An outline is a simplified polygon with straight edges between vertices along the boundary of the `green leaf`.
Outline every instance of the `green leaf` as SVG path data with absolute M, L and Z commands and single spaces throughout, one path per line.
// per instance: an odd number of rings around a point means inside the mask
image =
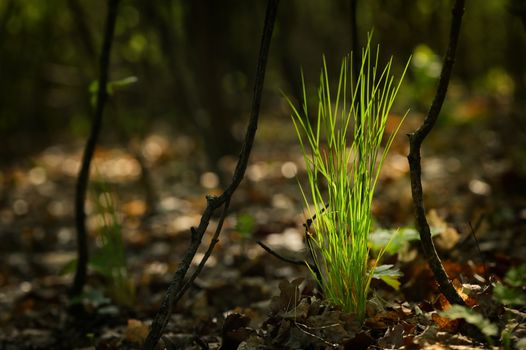
M 111 258 L 106 250 L 98 250 L 93 253 L 90 259 L 89 263 L 89 267 L 93 270 L 108 278 L 112 278 L 112 270 L 113 270 L 111 262 Z
M 138 82 L 138 78 L 135 76 L 130 76 L 125 78 L 108 82 L 106 85 L 106 91 L 109 96 L 113 95 L 114 91 L 118 89 L 123 88 Z M 90 83 L 88 90 L 91 95 L 90 102 L 94 107 L 96 100 L 97 94 L 99 90 L 99 81 L 95 80 Z
M 90 99 L 90 103 L 92 107 L 94 107 L 96 103 L 97 95 L 99 88 L 99 82 L 96 80 L 89 85 Z
M 69 262 L 60 270 L 59 274 L 61 275 L 65 275 L 76 272 L 75 271 L 77 266 L 77 259 L 74 259 Z
M 102 305 L 108 304 L 112 301 L 110 299 L 106 297 L 102 291 L 98 289 L 91 289 L 87 291 L 86 291 L 79 295 L 73 298 L 72 298 L 71 302 L 75 304 L 81 303 L 82 301 L 86 300 L 93 304 L 96 308 Z
M 377 229 L 369 234 L 369 242 L 370 248 L 374 251 L 380 251 L 384 249 L 386 253 L 393 255 L 400 251 L 408 242 L 421 239 L 420 238 L 418 231 L 410 226 L 397 229 Z M 433 237 L 442 233 L 443 231 L 437 228 L 431 227 L 431 233 Z
M 369 238 L 369 242 L 370 246 L 373 251 L 380 251 L 384 249 L 386 253 L 392 255 L 398 252 L 406 243 L 410 241 L 419 239 L 418 233 L 415 229 L 406 227 L 407 228 L 393 229 L 379 229 L 370 233 Z
M 99 83 L 98 80 L 94 80 L 96 81 L 92 81 L 89 86 L 89 91 L 92 95 L 96 95 L 98 91 L 99 87 Z
M 236 230 L 238 231 L 241 236 L 241 237 L 246 239 L 250 237 L 251 237 L 255 224 L 255 219 L 252 215 L 244 213 L 245 214 L 240 214 L 237 218 L 236 226 Z
M 458 305 L 453 305 L 448 309 L 439 313 L 441 317 L 446 317 L 452 319 L 456 319 L 460 318 L 473 325 L 479 328 L 482 333 L 489 337 L 498 335 L 498 330 L 497 326 L 486 319 L 481 315 L 473 310 L 467 307 Z
M 399 290 L 400 284 L 399 277 L 403 275 L 398 268 L 390 264 L 386 264 L 375 267 L 372 277 L 376 279 L 379 279 L 396 290 Z
M 121 88 L 129 86 L 134 84 L 138 82 L 138 78 L 135 76 L 131 76 L 118 80 L 112 81 L 107 85 L 111 85 L 114 88 Z
M 399 277 L 403 275 L 402 274 L 398 268 L 391 264 L 383 264 L 385 265 L 376 266 L 373 272 L 373 278 L 380 278 L 383 276 Z
M 521 290 L 517 288 L 513 288 L 506 286 L 501 283 L 497 283 L 494 288 L 493 295 L 494 299 L 498 301 L 504 305 L 526 305 L 526 294 Z
M 397 277 L 385 276 L 381 276 L 380 279 L 385 283 L 394 289 L 398 291 L 400 287 L 401 283 Z
M 504 277 L 505 282 L 511 286 L 515 287 L 519 287 L 526 286 L 526 264 L 523 264 L 517 267 L 513 268 L 512 268 L 507 272 L 505 278 Z

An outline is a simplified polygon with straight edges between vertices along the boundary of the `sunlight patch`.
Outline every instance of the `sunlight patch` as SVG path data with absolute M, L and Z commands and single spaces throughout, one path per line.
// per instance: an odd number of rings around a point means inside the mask
M 22 199 L 17 199 L 13 204 L 13 210 L 16 215 L 26 215 L 29 209 L 28 203 L 24 200 Z
M 247 177 L 252 181 L 257 182 L 267 177 L 269 170 L 267 164 L 262 162 L 259 162 L 248 167 L 247 172 Z
M 290 162 L 285 162 L 281 167 L 281 174 L 286 178 L 293 178 L 297 173 L 297 167 L 295 163 L 288 161 Z
M 206 172 L 201 175 L 200 180 L 201 185 L 205 188 L 210 189 L 216 188 L 219 184 L 219 178 L 215 173 L 211 172 Z
M 29 172 L 29 181 L 34 185 L 40 185 L 46 182 L 47 178 L 46 170 L 42 167 L 33 167 Z
M 288 249 L 292 251 L 299 251 L 305 248 L 303 240 L 303 235 L 299 233 L 298 229 L 292 228 L 287 228 L 281 233 L 277 233 L 269 234 L 267 238 L 266 243 L 272 247 L 277 247 L 284 248 Z
M 482 181 L 477 179 L 474 179 L 470 181 L 469 186 L 470 191 L 475 194 L 484 196 L 489 194 L 491 191 L 491 186 L 485 182 Z

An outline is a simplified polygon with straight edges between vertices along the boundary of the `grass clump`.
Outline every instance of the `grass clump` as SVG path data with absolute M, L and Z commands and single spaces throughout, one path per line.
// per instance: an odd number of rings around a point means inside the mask
M 95 184 L 93 191 L 93 202 L 99 223 L 98 234 L 99 245 L 88 265 L 104 277 L 107 282 L 106 291 L 116 304 L 126 306 L 133 306 L 135 299 L 135 286 L 132 279 L 128 276 L 124 243 L 122 233 L 122 228 L 119 220 L 115 201 L 105 182 Z
M 289 100 L 292 110 L 292 117 L 304 157 L 308 178 L 308 189 L 300 187 L 306 204 L 309 208 L 309 216 L 317 218 L 312 223 L 315 232 L 307 240 L 320 274 L 314 274 L 322 288 L 325 297 L 329 302 L 347 312 L 354 314 L 360 322 L 364 320 L 367 296 L 374 269 L 368 266 L 369 255 L 368 238 L 372 223 L 371 208 L 374 191 L 380 171 L 400 124 L 389 137 L 383 137 L 389 114 L 408 65 L 397 82 L 391 74 L 392 57 L 383 68 L 379 66 L 379 49 L 372 55 L 370 47 L 371 36 L 366 47 L 362 50 L 360 67 L 354 83 L 351 57 L 346 57 L 342 60 L 337 89 L 331 91 L 325 58 L 323 64 L 318 91 L 318 108 L 316 118 L 308 114 L 305 84 L 302 76 L 303 107 L 298 108 Z

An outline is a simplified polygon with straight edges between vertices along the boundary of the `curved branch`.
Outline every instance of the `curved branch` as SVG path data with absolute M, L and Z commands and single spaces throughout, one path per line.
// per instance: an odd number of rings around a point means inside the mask
M 453 15 L 450 31 L 449 45 L 445 57 L 436 94 L 429 111 L 423 123 L 416 132 L 409 134 L 410 151 L 408 157 L 410 169 L 411 187 L 416 220 L 416 225 L 419 232 L 424 255 L 430 266 L 441 291 L 450 303 L 465 305 L 465 303 L 453 286 L 446 273 L 433 243 L 429 226 L 425 214 L 421 176 L 421 160 L 420 149 L 422 143 L 434 126 L 438 118 L 443 103 L 445 98 L 455 58 L 456 51 L 464 9 L 465 0 L 456 0 L 453 7 L 452 14 Z
M 197 277 L 204 267 L 208 259 L 211 255 L 215 246 L 219 241 L 219 236 L 221 232 L 223 225 L 225 219 L 228 214 L 228 210 L 230 205 L 230 198 L 228 198 L 224 205 L 214 234 L 205 253 L 193 274 L 189 278 L 174 298 L 174 303 L 176 304 Z
M 268 0 L 267 8 L 258 61 L 250 116 L 241 152 L 230 184 L 219 197 L 207 196 L 207 205 L 202 215 L 199 226 L 191 231 L 191 239 L 190 246 L 182 260 L 168 288 L 159 311 L 155 317 L 148 335 L 143 346 L 143 350 L 153 350 L 157 344 L 165 328 L 172 313 L 174 305 L 183 295 L 185 289 L 184 279 L 208 226 L 213 213 L 224 204 L 225 207 L 211 244 L 217 240 L 231 197 L 243 179 L 257 129 L 262 92 L 268 56 L 279 0 Z
M 310 267 L 312 265 L 309 265 L 307 261 L 293 259 L 283 256 L 275 251 L 271 248 L 262 242 L 261 241 L 257 241 L 258 245 L 259 245 L 267 252 L 271 255 L 282 261 L 295 265 Z
M 77 235 L 77 264 L 73 284 L 71 290 L 71 295 L 79 295 L 82 291 L 86 281 L 88 257 L 88 251 L 86 221 L 85 205 L 86 195 L 89 179 L 90 167 L 93 156 L 101 128 L 104 109 L 108 95 L 106 87 L 108 80 L 111 48 L 114 34 L 119 0 L 108 0 L 107 5 L 107 13 L 104 36 L 100 60 L 100 73 L 98 83 L 98 87 L 95 110 L 91 131 L 85 146 L 81 166 L 76 185 L 75 208 L 75 220 Z

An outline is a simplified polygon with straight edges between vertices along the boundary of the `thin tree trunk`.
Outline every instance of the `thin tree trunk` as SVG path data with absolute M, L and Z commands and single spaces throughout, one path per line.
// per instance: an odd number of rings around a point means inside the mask
M 77 233 L 77 265 L 71 292 L 73 296 L 81 294 L 86 282 L 87 272 L 87 266 L 89 257 L 88 248 L 85 207 L 86 195 L 89 180 L 90 168 L 91 163 L 101 128 L 104 108 L 107 98 L 107 92 L 106 88 L 108 80 L 108 74 L 111 48 L 114 34 L 118 6 L 119 0 L 108 0 L 107 5 L 107 13 L 104 36 L 100 60 L 100 73 L 98 83 L 98 87 L 94 117 L 90 134 L 86 143 L 76 186 L 75 207 L 75 221 Z
M 190 246 L 182 260 L 169 286 L 159 310 L 153 322 L 149 333 L 143 346 L 143 350 L 154 350 L 169 320 L 175 305 L 183 295 L 187 288 L 198 275 L 194 273 L 188 281 L 184 281 L 187 272 L 208 227 L 211 217 L 218 208 L 223 207 L 214 236 L 210 243 L 204 258 L 200 261 L 199 268 L 202 268 L 218 239 L 225 218 L 228 213 L 228 209 L 231 198 L 244 176 L 257 130 L 262 93 L 268 56 L 279 0 L 268 0 L 267 8 L 256 73 L 250 117 L 240 155 L 230 184 L 219 197 L 207 196 L 207 205 L 202 215 L 199 226 L 191 229 L 191 239 Z
M 454 304 L 465 305 L 464 301 L 456 290 L 447 276 L 432 240 L 430 228 L 425 215 L 421 177 L 421 157 L 420 153 L 421 145 L 434 126 L 438 118 L 441 108 L 446 96 L 448 86 L 452 71 L 460 30 L 464 8 L 465 0 L 456 0 L 453 7 L 450 33 L 449 44 L 445 57 L 436 94 L 429 111 L 423 123 L 416 132 L 409 134 L 410 150 L 408 157 L 410 172 L 412 194 L 416 220 L 416 225 L 419 232 L 424 255 L 427 260 L 441 291 L 450 303 Z

